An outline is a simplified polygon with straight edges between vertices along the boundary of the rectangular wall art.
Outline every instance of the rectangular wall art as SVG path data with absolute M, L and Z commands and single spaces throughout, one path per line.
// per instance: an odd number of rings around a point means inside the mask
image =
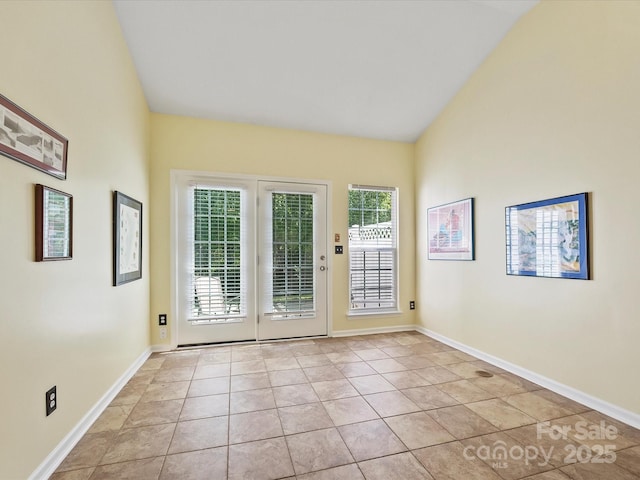
M 113 285 L 116 286 L 142 278 L 142 203 L 117 191 L 113 195 L 113 240 L 114 246 Z
M 507 274 L 514 275 L 582 279 L 589 279 L 589 266 L 587 192 L 568 196 L 506 207 L 506 246 Z
M 428 217 L 427 225 L 428 231 L 428 259 L 433 260 L 474 260 L 474 236 L 473 213 L 473 197 L 435 207 L 429 208 L 427 213 Z
M 67 171 L 67 156 L 68 140 L 18 106 L 0 94 L 0 153 L 6 156 L 44 172 L 62 180 L 66 179 Z
M 72 233 L 73 199 L 71 195 L 37 183 L 35 187 L 35 261 L 71 260 L 72 256 Z

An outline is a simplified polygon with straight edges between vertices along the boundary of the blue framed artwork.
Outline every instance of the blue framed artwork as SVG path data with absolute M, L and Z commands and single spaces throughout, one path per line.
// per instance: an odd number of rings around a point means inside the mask
M 506 207 L 505 223 L 506 227 L 506 270 L 508 275 L 515 275 L 578 279 L 589 279 L 589 264 L 587 192 L 567 196 Z

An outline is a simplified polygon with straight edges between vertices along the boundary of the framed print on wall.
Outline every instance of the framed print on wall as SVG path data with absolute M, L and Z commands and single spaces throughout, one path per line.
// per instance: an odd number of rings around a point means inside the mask
M 428 248 L 428 260 L 474 260 L 474 235 L 473 212 L 474 203 L 473 198 L 466 199 L 430 208 L 427 210 Z
M 64 181 L 67 174 L 67 160 L 68 140 L 5 97 L 0 94 L 0 153 L 8 157 L 30 166 Z
M 113 194 L 113 242 L 114 246 L 113 285 L 116 286 L 142 278 L 142 203 L 116 190 Z
M 44 261 L 67 260 L 72 259 L 72 229 L 73 197 L 69 194 L 60 191 L 37 183 L 35 189 L 35 261 L 40 262 Z
M 506 231 L 506 269 L 508 275 L 515 275 L 579 279 L 589 279 L 589 266 L 587 193 L 572 195 L 506 207 L 505 223 Z

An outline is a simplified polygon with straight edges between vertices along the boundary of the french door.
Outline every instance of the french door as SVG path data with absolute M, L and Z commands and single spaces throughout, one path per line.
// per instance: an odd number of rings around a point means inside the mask
M 327 335 L 327 274 L 326 185 L 305 183 L 204 177 L 182 174 L 175 177 L 175 196 L 174 227 L 176 243 L 175 253 L 176 345 L 188 345 L 249 340 L 259 340 Z

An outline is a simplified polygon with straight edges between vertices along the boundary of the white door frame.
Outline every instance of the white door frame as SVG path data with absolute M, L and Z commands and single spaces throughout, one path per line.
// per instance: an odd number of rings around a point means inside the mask
M 179 256 L 177 250 L 179 243 L 178 221 L 179 209 L 178 192 L 179 184 L 187 179 L 201 178 L 210 181 L 218 179 L 224 181 L 237 181 L 242 183 L 255 182 L 257 187 L 257 181 L 311 184 L 317 184 L 326 186 L 326 227 L 327 257 L 326 261 L 327 271 L 327 293 L 326 298 L 327 336 L 332 336 L 333 314 L 333 303 L 332 299 L 333 287 L 333 244 L 331 232 L 333 231 L 332 212 L 332 186 L 331 181 L 305 178 L 283 177 L 221 173 L 205 171 L 197 171 L 173 169 L 170 172 L 170 273 L 170 316 L 168 320 L 170 335 L 169 348 L 176 349 L 178 344 L 178 297 L 177 280 Z M 257 280 L 253 287 L 255 292 L 257 288 Z M 157 312 L 153 312 L 151 317 L 155 317 Z M 254 302 L 258 302 L 257 295 Z M 257 242 L 257 238 L 253 239 Z

